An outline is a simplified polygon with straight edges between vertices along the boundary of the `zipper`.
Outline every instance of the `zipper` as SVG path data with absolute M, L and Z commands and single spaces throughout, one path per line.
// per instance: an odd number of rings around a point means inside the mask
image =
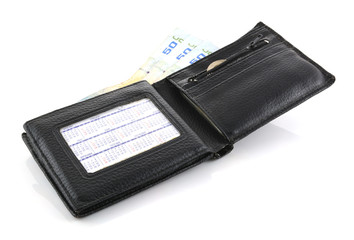
M 220 61 L 220 64 L 218 64 L 214 67 L 209 70 L 204 70 L 193 76 L 187 79 L 189 83 L 195 82 L 197 82 L 202 78 L 212 75 L 214 72 L 223 67 L 231 63 L 236 61 L 254 51 L 261 48 L 266 45 L 270 43 L 270 41 L 266 38 L 264 38 L 262 34 L 259 34 L 256 38 L 247 45 L 244 49 L 237 53 L 232 55 L 226 59 L 218 60 L 216 61 Z

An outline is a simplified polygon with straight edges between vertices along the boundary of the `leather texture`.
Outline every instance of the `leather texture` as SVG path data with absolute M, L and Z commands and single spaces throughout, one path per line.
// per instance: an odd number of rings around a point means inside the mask
M 24 126 L 26 132 L 22 136 L 31 153 L 71 213 L 77 217 L 85 216 L 110 205 L 204 161 L 221 157 L 231 151 L 236 141 L 331 85 L 334 81 L 334 76 L 329 73 L 294 47 L 278 34 L 263 23 L 259 23 L 249 32 L 238 40 L 188 67 L 187 67 L 150 86 L 145 80 L 111 92 L 52 112 L 27 122 Z M 146 97 L 150 98 L 180 132 L 181 136 L 164 144 L 92 174 L 87 174 L 59 133 L 59 129 L 102 112 Z M 206 71 L 210 64 L 221 59 L 227 60 L 209 71 Z
M 159 93 L 167 102 L 179 115 L 195 132 L 215 154 L 224 148 L 230 145 L 228 140 L 221 134 L 196 110 L 194 106 L 190 104 L 186 98 L 181 94 L 181 91 L 168 81 L 163 80 L 158 82 L 153 85 L 154 87 Z
M 169 81 L 188 97 L 224 135 L 229 141 L 233 143 L 319 92 L 333 84 L 335 78 L 321 67 L 298 50 L 273 30 L 262 23 L 258 23 L 255 28 L 238 40 L 190 66 L 168 77 L 165 81 Z M 220 59 L 231 59 L 215 69 L 205 73 L 206 68 L 213 62 Z
M 144 189 L 177 173 L 208 159 L 212 156 L 212 152 L 194 132 L 167 104 L 149 83 L 143 81 L 101 96 L 60 109 L 27 122 L 24 126 L 26 133 L 23 137 L 32 154 L 37 161 L 51 183 L 64 201 L 70 212 L 77 217 L 81 217 L 91 213 Z M 109 108 L 122 105 L 148 96 L 177 128 L 181 135 L 175 139 L 128 159 L 101 170 L 93 174 L 88 174 L 79 163 L 59 133 L 60 128 L 102 112 Z

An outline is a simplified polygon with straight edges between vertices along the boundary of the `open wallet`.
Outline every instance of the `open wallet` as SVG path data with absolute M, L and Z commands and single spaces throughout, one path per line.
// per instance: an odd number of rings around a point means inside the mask
M 86 216 L 143 190 L 202 162 L 222 157 L 233 149 L 234 143 L 275 118 L 330 86 L 335 80 L 334 76 L 306 56 L 273 30 L 262 23 L 258 23 L 254 28 L 238 40 L 191 65 L 151 85 L 146 81 L 141 81 L 122 88 L 60 109 L 41 116 L 25 123 L 22 137 L 34 158 L 70 212 L 76 217 Z

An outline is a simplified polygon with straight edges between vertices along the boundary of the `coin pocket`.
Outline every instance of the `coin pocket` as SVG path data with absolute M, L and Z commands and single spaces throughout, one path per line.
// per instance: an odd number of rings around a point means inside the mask
M 229 80 L 231 76 L 235 75 L 247 70 L 248 71 L 255 67 L 260 63 L 264 61 L 268 61 L 270 58 L 274 57 L 278 54 L 287 49 L 287 47 L 282 43 L 278 43 L 268 47 L 259 51 L 236 60 L 219 68 L 212 72 L 205 74 L 205 76 L 197 79 L 197 81 L 188 85 L 183 86 L 183 90 L 196 97 L 202 94 L 216 86 L 224 82 Z

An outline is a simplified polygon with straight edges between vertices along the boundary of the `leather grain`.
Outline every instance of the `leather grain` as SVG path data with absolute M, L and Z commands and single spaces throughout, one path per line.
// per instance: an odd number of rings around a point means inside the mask
M 226 146 L 229 145 L 229 141 L 224 137 L 195 109 L 181 93 L 181 91 L 168 81 L 163 80 L 158 82 L 153 85 L 158 92 L 168 103 L 179 115 L 196 133 L 214 153 L 218 152 Z
M 202 110 L 208 119 L 233 143 L 314 95 L 331 85 L 336 78 L 298 50 L 278 34 L 263 23 L 259 23 L 256 27 L 237 41 L 194 64 L 170 76 L 168 80 L 189 98 L 196 106 Z M 199 76 L 198 73 L 206 69 L 214 60 L 231 58 L 229 56 L 237 56 L 241 56 L 216 70 L 190 81 L 192 76 Z M 266 40 L 265 44 L 257 49 L 253 49 L 248 46 L 262 38 Z
M 30 150 L 49 180 L 55 188 L 72 214 L 78 217 L 84 216 L 125 198 L 143 189 L 186 169 L 210 158 L 213 153 L 194 132 L 157 93 L 153 87 L 145 81 L 140 82 L 95 98 L 66 107 L 42 116 L 27 122 L 24 126 L 26 133 L 23 137 Z M 58 132 L 61 126 L 65 126 L 103 111 L 108 108 L 122 105 L 141 97 L 149 97 L 180 131 L 181 136 L 166 143 L 133 157 L 118 163 L 92 174 L 87 174 L 66 144 Z
M 331 85 L 335 81 L 333 76 L 298 50 L 278 34 L 263 23 L 259 23 L 249 32 L 238 40 L 201 60 L 171 75 L 152 86 L 145 81 L 139 82 L 118 90 L 57 110 L 34 119 L 24 124 L 25 132 L 22 137 L 37 162 L 71 213 L 77 217 L 85 216 L 134 194 L 204 161 L 221 157 L 232 149 L 234 143 L 248 134 Z M 59 129 L 102 112 L 146 97 L 150 98 L 180 132 L 181 136 L 157 147 L 92 174 L 87 174 L 65 142 L 60 134 Z M 205 71 L 211 63 L 222 58 L 228 60 L 208 72 Z

